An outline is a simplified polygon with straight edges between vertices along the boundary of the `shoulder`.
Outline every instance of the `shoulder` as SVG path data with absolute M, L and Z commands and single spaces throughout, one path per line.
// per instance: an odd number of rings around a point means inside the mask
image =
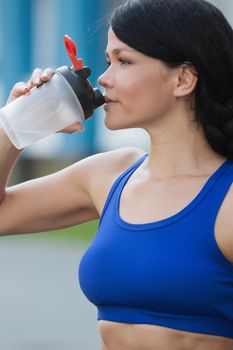
M 121 172 L 122 172 L 128 168 L 145 154 L 145 151 L 142 150 L 138 148 L 130 147 L 125 147 L 127 148 L 122 148 L 108 152 L 100 153 L 90 157 L 87 161 L 88 162 L 90 167 L 94 168 L 97 172 L 102 172 L 104 168 L 104 170 L 109 170 L 110 173 Z M 100 165 L 101 163 L 101 167 L 100 169 Z
M 87 190 L 98 182 L 98 184 L 107 182 L 113 179 L 118 176 L 139 159 L 146 153 L 138 148 L 128 147 L 106 152 L 96 154 L 85 158 L 64 169 L 62 173 L 67 173 L 70 180 L 75 183 L 80 187 L 80 185 Z
M 103 207 L 106 200 L 108 194 L 113 184 L 118 177 L 126 170 L 145 154 L 145 151 L 138 148 L 131 147 L 127 147 L 107 152 L 97 154 L 87 158 L 82 161 L 85 168 L 85 181 L 86 189 L 89 193 L 99 213 L 101 213 Z
M 133 164 L 145 154 L 145 152 L 138 148 L 128 147 L 126 148 L 122 148 L 115 150 L 107 152 L 97 154 L 86 159 L 86 163 L 87 175 L 89 179 L 90 184 L 95 184 L 95 179 L 101 182 L 101 178 L 105 183 L 112 183 L 116 178 Z

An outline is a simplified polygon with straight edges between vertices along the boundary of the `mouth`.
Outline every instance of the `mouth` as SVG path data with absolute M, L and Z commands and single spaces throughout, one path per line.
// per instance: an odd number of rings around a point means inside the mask
M 106 95 L 104 95 L 105 103 L 103 107 L 105 111 L 106 112 L 110 111 L 113 106 L 117 105 L 118 101 L 113 99 Z
M 111 98 L 105 95 L 104 97 L 106 105 L 107 104 L 119 102 L 118 101 L 114 100 Z

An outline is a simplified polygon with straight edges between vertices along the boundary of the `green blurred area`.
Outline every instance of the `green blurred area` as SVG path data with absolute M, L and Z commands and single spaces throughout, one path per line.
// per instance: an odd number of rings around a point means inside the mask
M 45 239 L 46 236 L 48 239 L 52 239 L 73 240 L 81 240 L 87 242 L 91 241 L 96 233 L 98 226 L 99 220 L 94 220 L 96 221 L 93 221 L 78 225 L 64 229 L 57 230 L 45 233 L 41 233 L 38 235 L 42 235 Z
M 44 240 L 42 241 L 48 240 L 52 240 L 56 241 L 60 240 L 72 242 L 73 241 L 81 241 L 87 244 L 92 240 L 95 235 L 98 228 L 98 226 L 99 220 L 95 220 L 86 223 L 71 227 L 47 232 L 21 235 L 14 236 L 10 237 L 14 240 L 24 240 L 24 239 L 32 241 L 39 240 Z

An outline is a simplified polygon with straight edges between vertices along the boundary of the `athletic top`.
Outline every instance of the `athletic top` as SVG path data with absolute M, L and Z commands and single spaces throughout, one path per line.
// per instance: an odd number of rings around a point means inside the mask
M 210 177 L 196 197 L 183 209 L 176 214 L 160 221 L 142 224 L 131 224 L 124 221 L 119 214 L 119 203 L 123 188 L 134 171 L 140 166 L 148 155 L 144 155 L 115 181 L 109 193 L 101 216 L 98 231 L 93 241 L 82 258 L 79 268 L 79 276 L 81 288 L 88 299 L 98 307 L 98 320 L 103 320 L 135 324 L 144 324 L 157 325 L 184 331 L 233 338 L 233 265 L 224 256 L 217 244 L 214 234 L 214 226 L 216 217 L 222 202 L 233 180 L 233 162 L 226 160 Z

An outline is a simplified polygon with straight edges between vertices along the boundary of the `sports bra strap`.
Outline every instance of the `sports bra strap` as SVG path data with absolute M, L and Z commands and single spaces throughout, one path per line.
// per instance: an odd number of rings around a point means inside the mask
M 208 214 L 209 212 L 209 218 L 211 221 L 216 220 L 216 217 L 220 208 L 229 189 L 233 182 L 233 163 L 229 161 L 226 161 L 227 168 L 225 168 L 224 174 L 220 174 L 225 176 L 220 176 L 213 187 L 212 187 L 207 196 L 207 201 L 205 201 L 205 205 L 209 207 Z
M 140 166 L 148 155 L 147 153 L 140 158 L 127 169 L 115 180 L 109 192 L 106 200 L 100 217 L 99 225 L 99 227 L 101 223 L 107 208 L 110 201 L 115 191 L 122 179 L 126 176 L 131 172 L 133 172 L 136 168 Z

